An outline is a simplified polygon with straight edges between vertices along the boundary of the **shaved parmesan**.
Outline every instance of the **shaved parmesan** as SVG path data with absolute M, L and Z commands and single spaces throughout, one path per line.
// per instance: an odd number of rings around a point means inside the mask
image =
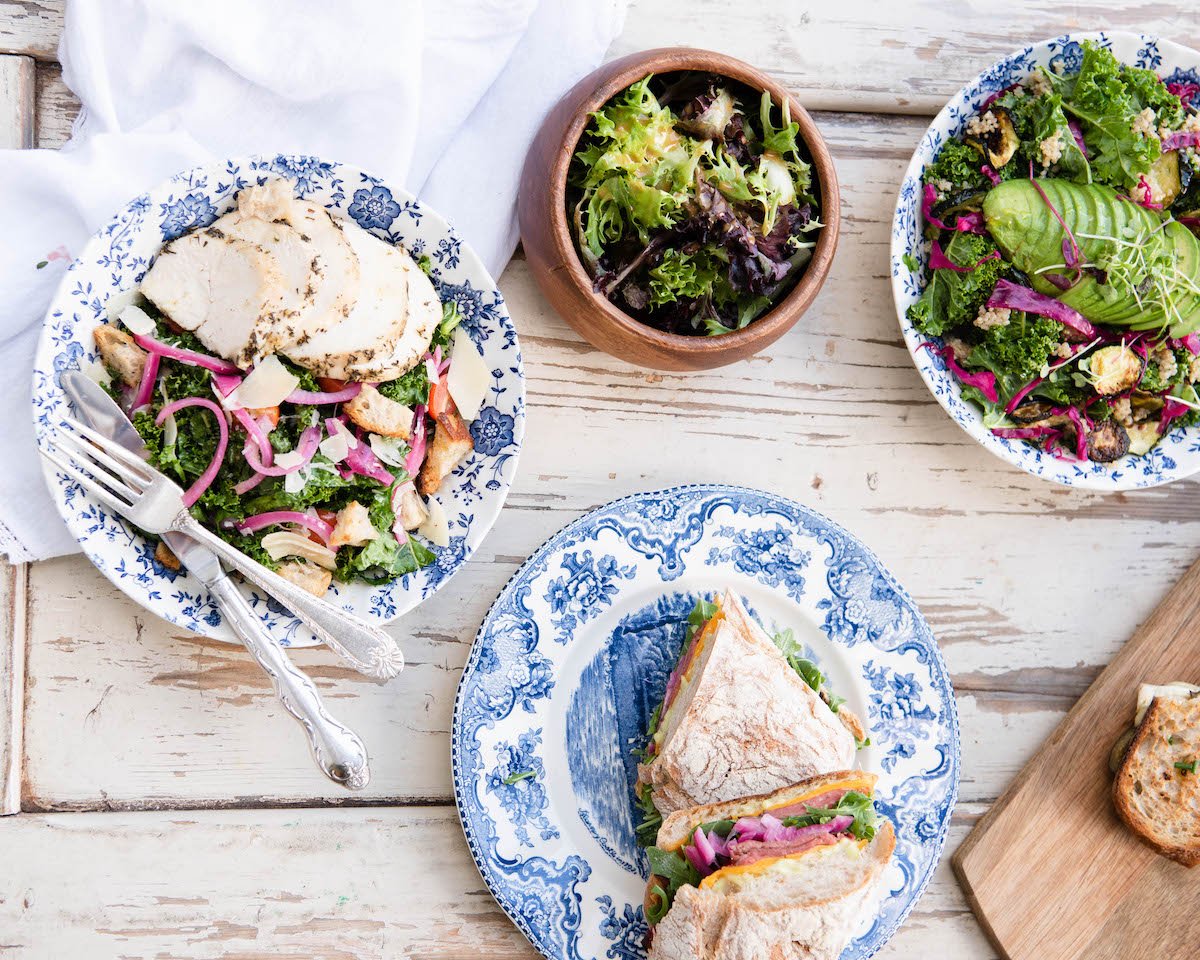
M 299 452 L 294 450 L 281 453 L 275 454 L 274 461 L 275 465 L 284 469 L 292 469 L 306 463 L 305 457 Z
M 448 520 L 440 502 L 434 498 L 430 498 L 426 504 L 428 515 L 416 531 L 436 546 L 445 547 L 449 545 L 450 540 Z
M 450 363 L 446 381 L 448 390 L 461 416 L 468 421 L 476 419 L 483 404 L 490 384 L 491 376 L 482 358 L 468 334 L 459 326 L 455 331 Z
M 381 436 L 377 434 L 369 434 L 369 442 L 372 450 L 378 459 L 391 466 L 400 467 L 405 466 L 405 458 L 410 449 L 409 444 L 398 438 L 390 438 Z
M 264 536 L 261 542 L 263 547 L 274 561 L 290 556 L 299 557 L 313 562 L 331 571 L 336 568 L 336 553 L 303 535 L 290 531 L 277 531 Z
M 345 437 L 335 432 L 321 441 L 317 448 L 321 454 L 334 463 L 339 463 L 348 455 L 350 447 Z
M 156 323 L 147 313 L 138 306 L 130 304 L 120 311 L 118 318 L 123 325 L 133 334 L 146 336 L 153 335 L 156 331 Z
M 82 372 L 90 379 L 102 386 L 107 386 L 111 384 L 112 378 L 104 364 L 98 360 L 89 361 L 83 365 Z
M 305 469 L 300 469 L 284 475 L 284 489 L 287 494 L 296 494 L 303 490 L 307 483 L 311 473 Z
M 331 435 L 335 434 L 344 438 L 347 443 L 348 449 L 355 449 L 358 445 L 358 439 L 341 420 L 333 419 L 332 424 L 333 429 Z
M 273 407 L 279 404 L 299 386 L 299 378 L 287 370 L 277 356 L 271 355 L 260 361 L 243 381 L 230 395 L 229 400 L 237 406 L 253 409 Z
M 109 297 L 105 304 L 105 312 L 109 321 L 115 321 L 120 319 L 120 314 L 135 301 L 138 295 L 138 288 L 134 287 L 129 289 L 116 292 Z

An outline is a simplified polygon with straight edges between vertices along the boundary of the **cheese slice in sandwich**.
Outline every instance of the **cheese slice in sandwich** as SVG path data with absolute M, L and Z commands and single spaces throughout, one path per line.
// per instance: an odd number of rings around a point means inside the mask
M 843 770 L 803 781 L 770 794 L 678 811 L 665 819 L 657 845 L 646 850 L 652 873 L 643 910 L 652 928 L 648 960 L 758 960 L 762 958 L 822 958 L 837 960 L 875 900 L 880 879 L 895 846 L 892 824 L 878 818 L 871 799 L 877 777 L 860 771 Z
M 1113 790 L 1116 811 L 1125 824 L 1146 843 L 1160 853 L 1189 867 L 1200 863 L 1200 687 L 1183 682 L 1157 686 L 1143 685 L 1139 692 L 1136 728 L 1117 770 Z
M 860 721 L 845 707 L 836 708 L 836 700 L 807 683 L 733 593 L 727 590 L 716 604 L 699 604 L 690 621 L 692 628 L 670 679 L 639 769 L 636 792 L 645 817 L 638 836 L 643 843 L 653 842 L 660 816 L 692 806 L 767 792 L 829 770 L 846 769 L 852 765 L 858 740 L 865 739 Z

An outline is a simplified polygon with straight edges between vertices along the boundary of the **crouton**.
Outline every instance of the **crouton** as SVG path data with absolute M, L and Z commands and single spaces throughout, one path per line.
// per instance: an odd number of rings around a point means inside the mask
M 352 501 L 338 512 L 336 522 L 328 544 L 330 549 L 335 551 L 344 545 L 357 546 L 377 538 L 379 534 L 370 521 L 368 509 L 357 501 Z
M 104 366 L 123 383 L 129 386 L 136 387 L 141 381 L 148 354 L 140 348 L 129 334 L 110 324 L 100 324 L 92 333 Z
M 427 497 L 437 491 L 445 477 L 474 449 L 473 440 L 466 423 L 452 404 L 438 416 L 432 438 L 429 443 L 425 460 L 420 469 L 416 484 L 418 492 Z
M 427 519 L 428 511 L 424 502 L 414 489 L 408 488 L 401 498 L 399 517 L 404 530 L 409 531 L 417 529 Z
M 163 541 L 159 541 L 155 549 L 154 558 L 159 564 L 168 569 L 173 571 L 177 571 L 181 569 L 181 563 L 179 559 Z
M 332 572 L 305 561 L 293 560 L 279 564 L 276 572 L 285 579 L 317 597 L 323 597 L 327 591 L 332 580 Z
M 381 394 L 375 387 L 364 384 L 358 395 L 344 405 L 343 409 L 350 420 L 367 431 L 389 437 L 410 438 L 414 411 L 408 407 Z

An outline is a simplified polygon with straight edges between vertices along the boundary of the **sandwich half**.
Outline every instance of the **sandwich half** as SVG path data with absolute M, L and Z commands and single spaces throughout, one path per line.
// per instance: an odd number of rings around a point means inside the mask
M 863 772 L 846 770 L 811 778 L 767 795 L 680 810 L 665 818 L 656 846 L 646 849 L 651 873 L 643 910 L 651 929 L 647 958 L 656 960 L 836 960 L 852 938 L 864 915 L 872 909 L 880 879 L 896 844 L 891 823 L 878 818 L 871 799 L 877 777 Z
M 800 657 L 789 631 L 773 640 L 749 614 L 736 594 L 727 590 L 716 603 L 701 601 L 692 612 L 681 655 L 669 679 L 663 700 L 653 716 L 634 787 L 643 819 L 637 835 L 642 844 L 653 843 L 662 817 L 687 807 L 765 793 L 820 773 L 852 767 L 857 747 L 867 739 L 860 720 L 829 692 L 817 665 Z
M 1200 863 L 1200 687 L 1179 683 L 1160 686 L 1143 685 L 1139 691 L 1138 708 L 1133 735 L 1116 770 L 1114 785 L 1114 802 L 1117 813 L 1127 826 L 1145 842 L 1160 853 L 1189 867 Z

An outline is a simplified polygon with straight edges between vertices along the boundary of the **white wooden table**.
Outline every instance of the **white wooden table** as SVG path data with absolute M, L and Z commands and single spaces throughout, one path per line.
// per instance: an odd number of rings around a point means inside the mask
M 929 117 L 966 78 L 1021 43 L 1074 29 L 1134 27 L 1200 47 L 1200 18 L 1193 4 L 1008 0 L 1003 3 L 777 0 L 635 0 L 611 55 L 673 43 L 714 47 L 757 64 L 789 84 L 812 110 L 836 157 L 843 190 L 843 236 L 831 277 L 812 310 L 769 354 L 712 373 L 680 376 L 644 372 L 589 349 L 545 304 L 518 255 L 499 281 L 521 334 L 528 375 L 528 436 L 509 504 L 476 558 L 440 594 L 396 626 L 411 667 L 386 688 L 362 680 L 321 649 L 295 655 L 372 751 L 374 781 L 364 794 L 350 797 L 323 781 L 258 669 L 241 649 L 185 635 L 130 603 L 80 556 L 4 570 L 0 644 L 0 800 L 0 885 L 0 956 L 20 958 L 135 957 L 531 957 L 534 953 L 485 891 L 463 841 L 451 795 L 448 734 L 453 693 L 476 627 L 506 578 L 546 536 L 598 503 L 639 490 L 698 480 L 744 483 L 791 495 L 858 532 L 916 597 L 941 642 L 958 694 L 965 762 L 948 851 L 952 850 L 1095 675 L 1200 551 L 1200 490 L 1193 482 L 1129 495 L 1086 494 L 1047 485 L 993 459 L 954 425 L 922 384 L 899 337 L 887 279 L 888 226 L 901 173 Z M 63 15 L 59 0 L 10 0 L 0 5 L 0 129 L 5 146 L 60 146 L 76 109 L 54 58 Z M 945 862 L 914 913 L 881 958 L 993 958 Z

